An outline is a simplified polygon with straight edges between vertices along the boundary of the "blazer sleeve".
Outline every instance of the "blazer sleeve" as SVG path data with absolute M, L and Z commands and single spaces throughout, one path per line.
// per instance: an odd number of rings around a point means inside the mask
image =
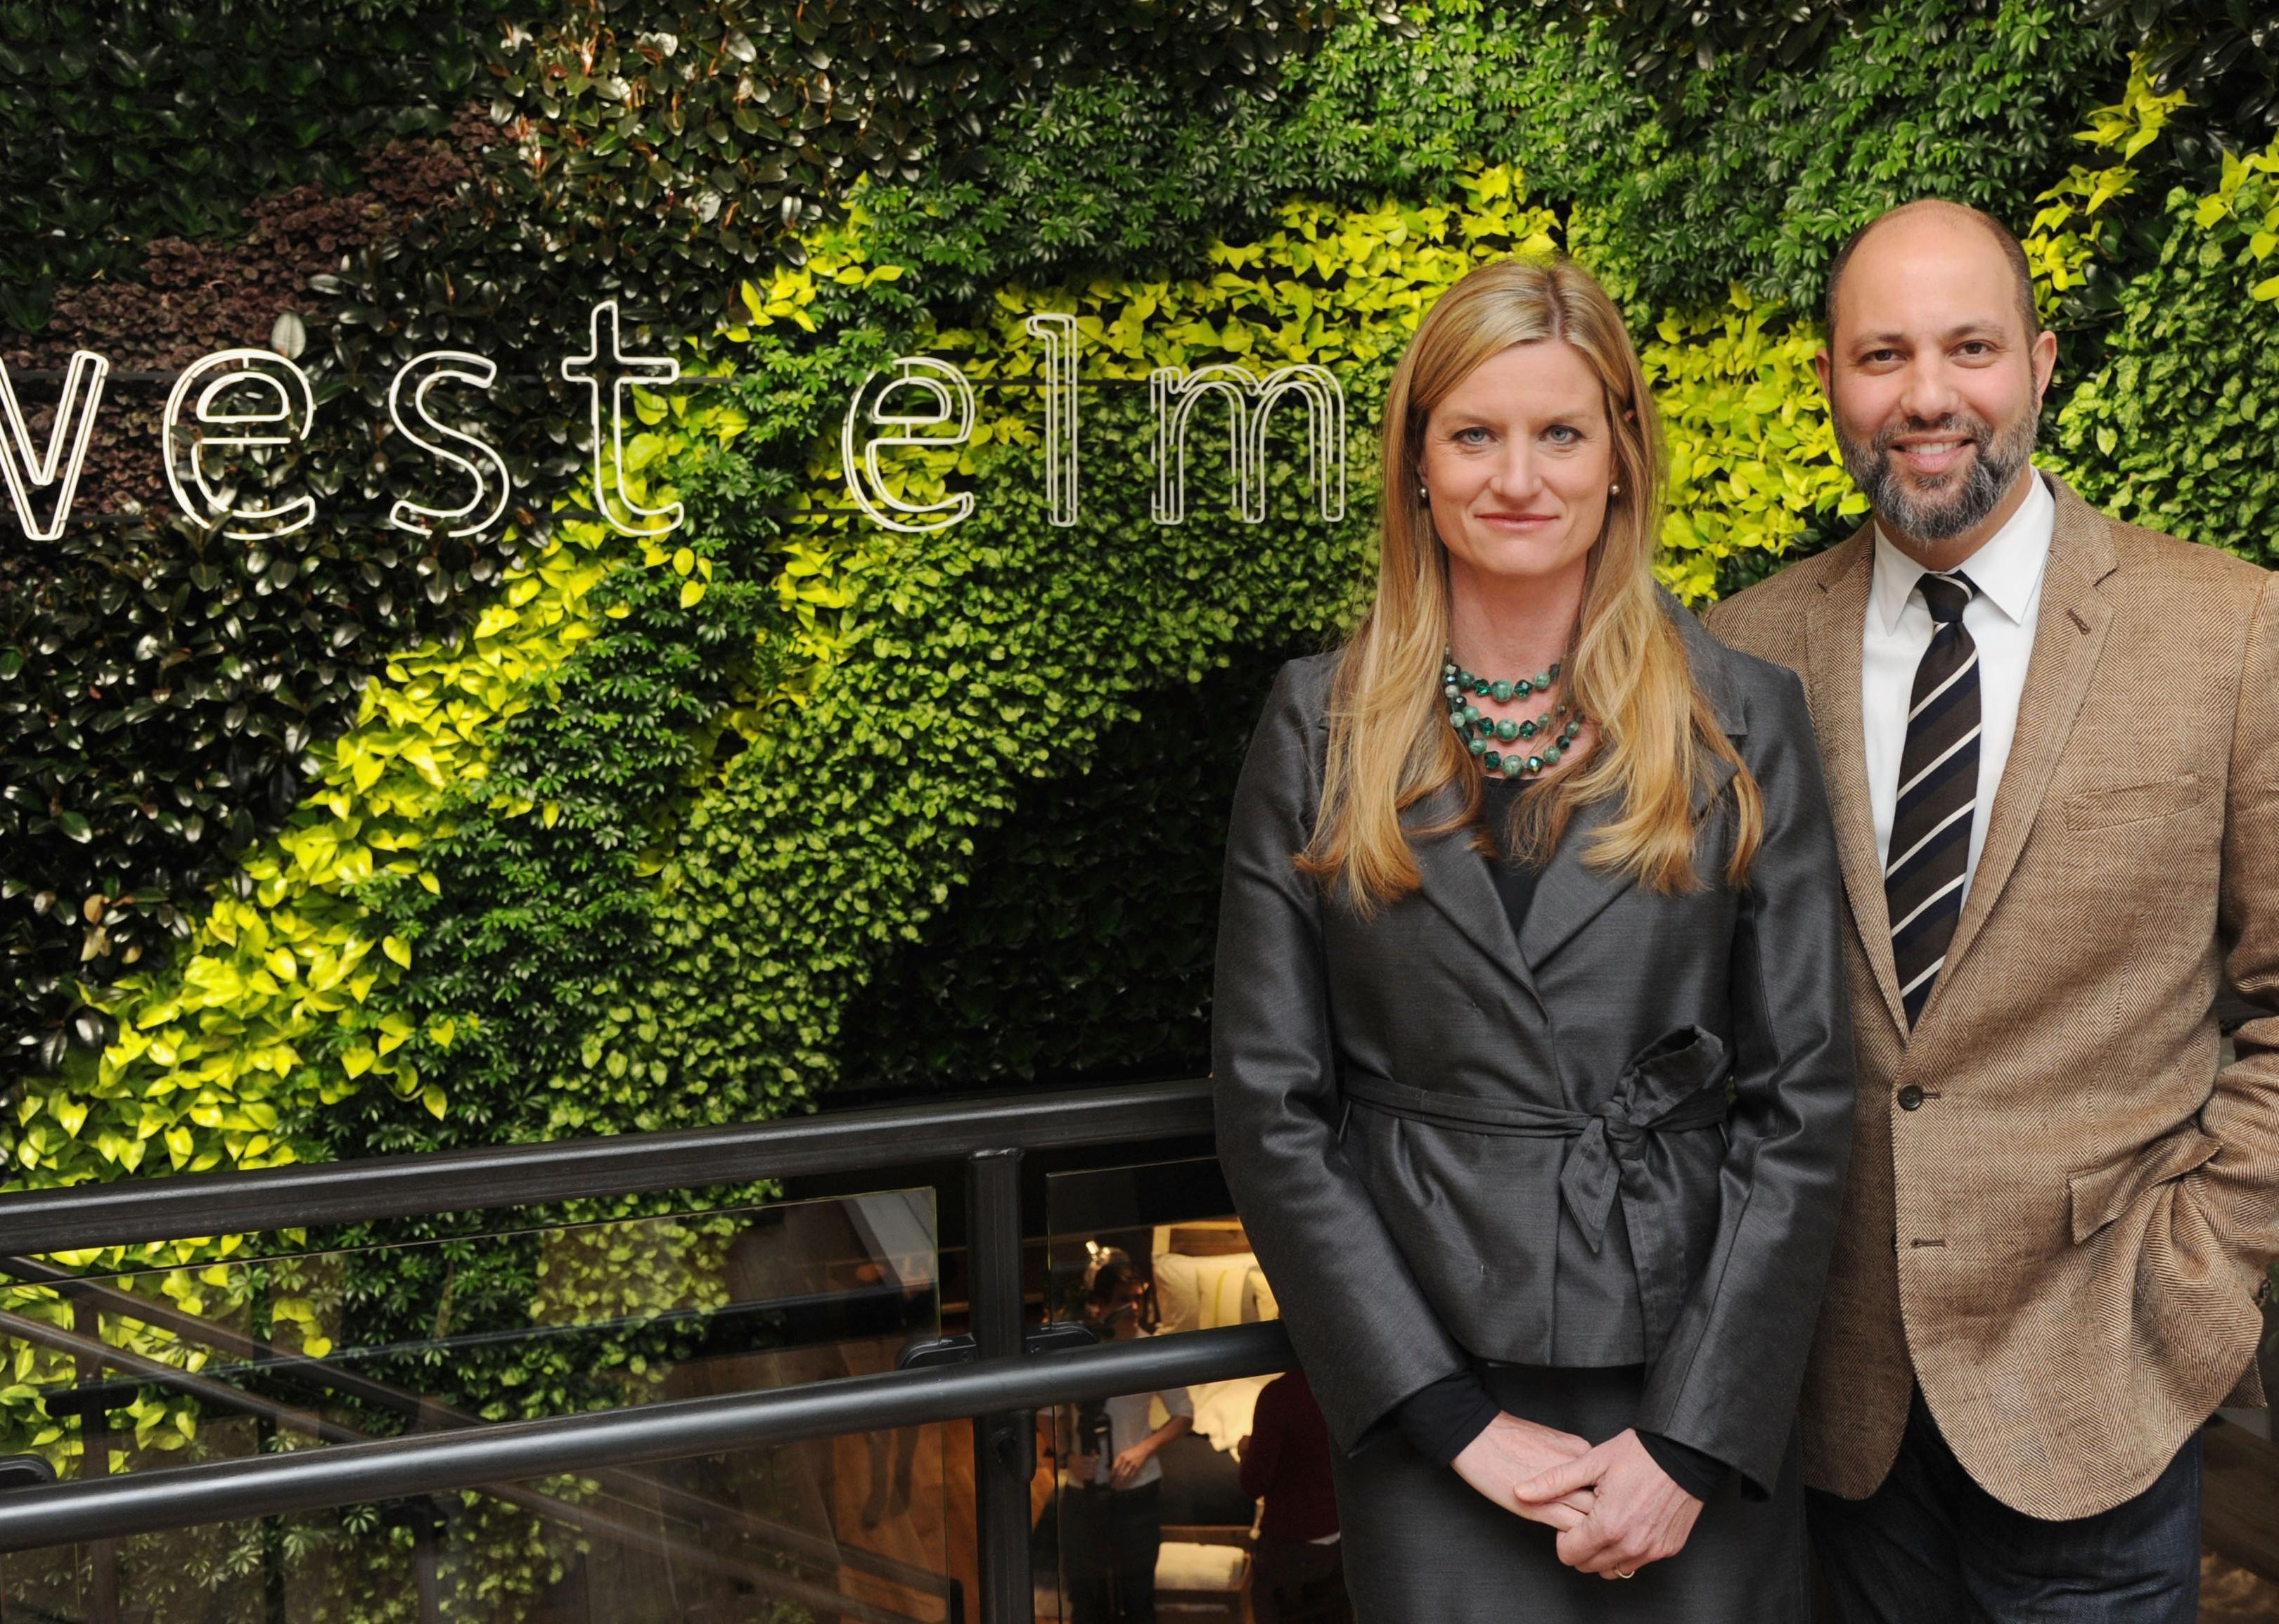
M 1694 1290 L 1649 1371 L 1638 1425 L 1734 1466 L 1750 1493 L 1768 1496 L 1781 1469 L 1832 1250 L 1850 1145 L 1855 1079 L 1841 938 L 1841 882 L 1829 803 L 1801 685 L 1790 671 L 1769 672 L 1751 701 L 1744 755 L 1759 785 L 1763 804 L 1763 841 L 1741 897 L 1730 961 L 1735 1060 L 1718 1233 Z
M 2214 1156 L 2185 1177 L 2184 1188 L 2207 1211 L 2250 1291 L 2260 1291 L 2260 1277 L 2279 1249 L 2279 1207 L 2271 1195 L 2279 1180 L 2279 575 L 2265 576 L 2248 637 L 2229 779 L 2217 915 L 2227 981 L 2256 1012 L 2233 1032 L 2235 1060 L 2219 1071 L 2199 1128 L 2221 1144 Z
M 1308 839 L 1319 783 L 1313 716 L 1301 699 L 1299 665 L 1284 668 L 1248 752 L 1236 793 L 1228 838 L 1216 966 L 1212 1039 L 1218 1154 L 1247 1231 L 1274 1291 L 1293 1344 L 1338 1444 L 1349 1453 L 1362 1445 L 1403 1398 L 1465 1367 L 1462 1354 L 1425 1299 L 1343 1145 L 1318 885 L 1293 863 Z

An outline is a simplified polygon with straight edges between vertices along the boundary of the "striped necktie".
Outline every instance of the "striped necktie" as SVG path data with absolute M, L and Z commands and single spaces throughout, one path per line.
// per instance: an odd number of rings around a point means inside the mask
M 1960 915 L 1979 777 L 1981 709 L 1977 650 L 1961 617 L 1976 589 L 1966 575 L 1924 574 L 1918 583 L 1934 623 L 1934 632 L 1915 677 L 1884 877 L 1896 969 L 1910 1028 L 1918 1020 L 1938 978 Z

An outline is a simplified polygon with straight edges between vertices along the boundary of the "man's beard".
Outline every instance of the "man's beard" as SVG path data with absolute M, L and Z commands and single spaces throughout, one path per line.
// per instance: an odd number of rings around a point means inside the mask
M 1976 413 L 1950 413 L 1933 423 L 1912 421 L 1881 427 L 1871 444 L 1862 445 L 1837 425 L 1837 437 L 1845 465 L 1881 519 L 1909 538 L 1937 544 L 1972 530 L 1993 511 L 2028 462 L 2037 443 L 2037 415 L 2027 411 L 1999 435 Z M 1921 497 L 1910 491 L 1893 464 L 1891 448 L 1900 434 L 1946 433 L 1971 442 L 1976 449 L 1961 475 L 1949 474 L 1938 490 Z

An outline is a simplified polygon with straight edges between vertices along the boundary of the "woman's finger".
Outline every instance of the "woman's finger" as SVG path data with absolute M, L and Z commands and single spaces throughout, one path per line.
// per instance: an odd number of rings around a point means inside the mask
M 1592 1450 L 1576 1459 L 1550 1468 L 1519 1484 L 1515 1491 L 1518 1498 L 1525 1502 L 1539 1503 L 1555 1500 L 1577 1490 L 1594 1487 L 1606 1464 L 1597 1450 Z

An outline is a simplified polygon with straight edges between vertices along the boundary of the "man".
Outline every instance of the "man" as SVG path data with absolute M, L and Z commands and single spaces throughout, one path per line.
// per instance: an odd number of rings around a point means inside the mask
M 1731 644 L 1793 667 L 1805 679 L 1828 772 L 1853 925 L 1846 937 L 1861 1090 L 1842 1230 L 1802 1406 L 1814 1539 L 1845 1624 L 1994 1620 L 2192 1624 L 2198 1602 L 2199 1428 L 2217 1406 L 2263 1402 L 2254 1367 L 2265 1274 L 2279 1234 L 2279 597 L 2268 574 L 2225 555 L 2111 521 L 2028 462 L 2057 346 L 2036 319 L 2025 259 L 2009 232 L 1977 211 L 1923 201 L 1870 224 L 1835 262 L 1818 370 L 1846 464 L 1874 509 L 1859 535 L 1718 607 L 1709 624 Z M 2215 1003 L 2227 983 L 2254 1008 L 2221 1066 Z
M 1277 1624 L 1298 1616 L 1350 1618 L 1344 1593 L 1339 1528 L 1332 1481 L 1332 1451 L 1328 1428 L 1302 1370 L 1293 1369 L 1265 1385 L 1257 1397 L 1251 1432 L 1237 1446 L 1239 1483 L 1245 1495 L 1262 1502 L 1251 1579 L 1251 1624 Z

